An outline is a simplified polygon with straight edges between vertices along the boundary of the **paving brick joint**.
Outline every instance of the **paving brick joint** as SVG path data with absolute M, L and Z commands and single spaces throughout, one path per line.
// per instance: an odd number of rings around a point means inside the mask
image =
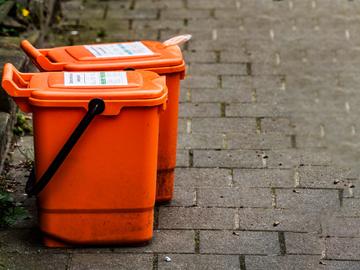
M 15 146 L 5 178 L 18 184 L 14 192 L 16 199 L 28 208 L 32 218 L 18 223 L 10 229 L 0 231 L 0 265 L 10 269 L 234 269 L 246 270 L 267 269 L 360 269 L 360 185 L 358 177 L 359 145 L 358 104 L 360 100 L 358 68 L 360 61 L 358 28 L 360 7 L 359 1 L 295 0 L 270 1 L 250 0 L 130 0 L 118 1 L 73 0 L 62 2 L 64 18 L 61 23 L 63 31 L 51 33 L 48 46 L 144 39 L 165 39 L 180 33 L 192 33 L 193 39 L 183 47 L 188 69 L 186 80 L 182 84 L 180 100 L 178 154 L 174 202 L 157 207 L 154 238 L 150 245 L 143 247 L 111 247 L 50 250 L 41 246 L 36 225 L 35 201 L 24 198 L 23 189 L 28 170 L 20 167 L 32 151 L 32 137 L 24 137 Z M 70 30 L 80 30 L 76 35 Z

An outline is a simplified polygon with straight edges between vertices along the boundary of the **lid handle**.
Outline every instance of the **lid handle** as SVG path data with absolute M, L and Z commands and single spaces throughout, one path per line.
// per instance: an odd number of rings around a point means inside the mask
M 188 34 L 183 34 L 185 35 L 181 35 L 173 37 L 163 42 L 163 45 L 165 45 L 165 47 L 173 46 L 175 45 L 179 46 L 187 42 L 188 41 L 192 38 L 192 35 Z
M 32 77 L 35 74 L 31 73 L 20 73 L 12 64 L 8 63 L 5 63 L 3 71 L 2 86 L 7 93 L 11 96 L 14 97 L 29 97 L 32 91 L 36 90 L 38 89 L 34 89 L 28 88 L 29 82 Z
M 33 46 L 28 40 L 22 40 L 20 44 L 20 45 L 23 50 L 37 67 L 42 71 L 56 71 L 63 70 L 63 65 L 64 67 L 65 63 L 55 63 L 53 62 L 47 57 L 49 49 L 38 49 Z
M 27 40 L 22 40 L 20 44 L 20 46 L 23 50 L 30 58 L 35 59 L 42 54 L 41 53 L 38 49 L 37 49 Z

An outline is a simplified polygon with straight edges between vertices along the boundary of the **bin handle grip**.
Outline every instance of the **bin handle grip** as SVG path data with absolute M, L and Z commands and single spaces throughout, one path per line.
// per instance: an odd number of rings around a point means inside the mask
M 89 101 L 88 110 L 85 115 L 81 120 L 68 139 L 62 147 L 43 175 L 42 175 L 38 181 L 36 181 L 35 177 L 34 166 L 32 169 L 25 188 L 25 192 L 30 196 L 39 194 L 46 186 L 62 164 L 87 128 L 95 117 L 103 112 L 105 108 L 105 102 L 101 99 L 95 98 Z
M 34 74 L 32 73 L 20 73 L 12 64 L 8 63 L 5 63 L 3 71 L 2 86 L 4 89 L 10 96 L 15 97 L 29 97 L 32 91 L 36 90 L 38 89 L 28 88 L 29 82 Z
M 189 41 L 192 37 L 193 36 L 189 34 L 185 34 L 183 35 L 179 35 L 171 38 L 163 42 L 163 45 L 166 47 L 175 46 L 175 45 L 179 46 Z
M 57 71 L 62 70 L 62 69 L 65 64 L 66 63 L 55 63 L 50 60 L 47 56 L 49 49 L 38 49 L 33 46 L 28 40 L 22 40 L 20 44 L 20 46 L 23 50 L 30 58 L 33 62 L 40 70 L 49 71 Z

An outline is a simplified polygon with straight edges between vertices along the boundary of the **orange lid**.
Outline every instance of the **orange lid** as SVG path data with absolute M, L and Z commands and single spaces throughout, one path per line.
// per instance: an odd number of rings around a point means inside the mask
M 104 114 L 116 114 L 120 111 L 121 107 L 128 106 L 154 106 L 164 104 L 167 98 L 167 91 L 165 78 L 160 76 L 153 72 L 147 71 L 113 71 L 91 72 L 48 72 L 28 74 L 19 73 L 11 64 L 6 64 L 4 68 L 3 79 L 2 85 L 9 95 L 15 98 L 21 98 L 23 102 L 24 98 L 28 98 L 29 103 L 36 106 L 57 107 L 82 107 L 86 108 L 89 101 L 94 98 L 100 98 L 104 100 L 106 104 Z
M 167 45 L 163 43 L 155 41 L 143 41 L 116 43 L 68 46 L 49 49 L 42 49 L 38 50 L 31 45 L 28 41 L 24 40 L 21 44 L 22 49 L 45 71 L 55 70 L 90 71 L 100 70 L 145 69 L 149 70 L 163 68 L 162 72 L 165 73 L 168 67 L 170 72 L 177 72 L 184 71 L 185 65 L 180 48 L 176 45 Z

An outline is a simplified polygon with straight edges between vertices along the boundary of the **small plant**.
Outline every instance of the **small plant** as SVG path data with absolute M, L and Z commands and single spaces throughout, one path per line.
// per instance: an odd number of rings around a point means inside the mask
M 106 37 L 106 30 L 104 28 L 100 28 L 97 33 L 97 37 L 99 38 L 103 38 Z
M 27 118 L 23 113 L 17 113 L 15 126 L 14 127 L 13 131 L 15 135 L 19 136 L 23 136 L 27 134 L 31 134 L 32 132 L 32 127 Z
M 30 24 L 30 15 L 29 17 L 30 11 L 26 7 L 19 3 L 15 3 L 14 1 L 4 0 L 0 0 L 0 4 L 2 11 L 3 15 L 7 15 L 8 16 L 1 19 L 0 24 L 0 36 L 18 36 L 27 30 Z
M 0 191 L 0 227 L 5 228 L 3 227 L 8 227 L 14 224 L 17 220 L 22 220 L 28 217 L 27 211 L 22 207 L 21 207 L 17 204 L 9 193 L 5 191 Z

